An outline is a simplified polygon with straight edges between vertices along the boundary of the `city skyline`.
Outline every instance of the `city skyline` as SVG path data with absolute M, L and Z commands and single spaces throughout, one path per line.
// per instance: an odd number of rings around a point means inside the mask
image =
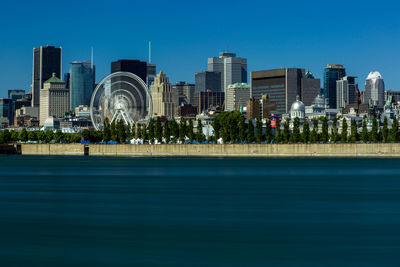
M 194 5 L 177 1 L 166 3 L 155 1 L 150 10 L 145 3 L 120 1 L 113 5 L 88 1 L 84 3 L 73 1 L 68 6 L 46 1 L 34 4 L 27 1 L 17 3 L 6 3 L 4 10 L 8 11 L 0 19 L 7 29 L 2 36 L 2 48 L 0 52 L 0 77 L 2 81 L 0 93 L 4 98 L 9 89 L 24 89 L 29 92 L 32 81 L 32 48 L 48 44 L 57 47 L 63 46 L 63 74 L 69 70 L 71 62 L 90 60 L 90 48 L 94 46 L 94 64 L 96 65 L 97 81 L 109 74 L 109 63 L 121 59 L 133 59 L 148 61 L 148 41 L 152 41 L 152 63 L 157 65 L 158 72 L 162 70 L 170 77 L 172 83 L 183 81 L 194 83 L 195 73 L 207 70 L 207 59 L 227 50 L 234 52 L 237 56 L 248 59 L 248 74 L 253 71 L 293 67 L 310 69 L 316 78 L 323 79 L 323 69 L 328 64 L 343 64 L 349 75 L 358 76 L 359 89 L 364 90 L 364 82 L 370 72 L 379 71 L 384 78 L 387 90 L 400 90 L 400 81 L 396 79 L 399 71 L 397 65 L 400 58 L 397 48 L 400 44 L 400 22 L 392 19 L 399 4 L 387 1 L 378 6 L 372 5 L 373 1 L 363 1 L 362 4 L 338 1 L 338 6 L 343 5 L 347 11 L 355 12 L 357 19 L 345 13 L 340 13 L 340 8 L 330 9 L 316 1 L 308 1 L 306 6 L 304 3 L 290 2 L 285 4 L 252 2 L 244 4 L 239 1 L 212 3 L 208 0 L 194 10 Z M 127 14 L 132 7 L 147 10 L 144 14 L 138 12 L 135 20 L 131 21 Z M 56 14 L 47 14 L 50 8 L 59 8 L 63 17 L 56 23 L 47 21 L 55 21 Z M 43 22 L 47 27 L 38 34 L 34 31 Z M 33 15 L 40 9 L 47 15 L 42 17 Z M 283 19 L 278 15 L 284 10 L 287 16 Z M 374 13 L 375 19 L 371 20 L 365 15 Z M 75 12 L 73 6 L 79 3 L 79 8 Z M 106 20 L 101 16 L 107 9 Z M 237 14 L 242 15 L 241 19 L 235 20 Z M 160 16 L 168 11 L 168 17 Z M 126 5 L 126 10 L 120 8 Z M 186 23 L 182 24 L 182 18 Z

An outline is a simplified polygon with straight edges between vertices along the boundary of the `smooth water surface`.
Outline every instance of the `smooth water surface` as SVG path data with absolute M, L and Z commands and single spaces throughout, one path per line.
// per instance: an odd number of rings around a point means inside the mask
M 181 266 L 400 266 L 400 159 L 281 159 L 225 158 L 120 158 L 0 156 L 0 266 L 149 266 L 158 265 Z

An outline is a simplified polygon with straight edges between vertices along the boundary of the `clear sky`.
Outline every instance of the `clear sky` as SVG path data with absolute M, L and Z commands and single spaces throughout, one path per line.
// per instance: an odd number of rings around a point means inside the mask
M 181 81 L 194 82 L 194 73 L 207 69 L 207 59 L 226 49 L 248 59 L 248 71 L 287 67 L 299 67 L 311 70 L 317 78 L 322 78 L 322 72 L 327 63 L 345 64 L 348 75 L 358 76 L 359 89 L 364 89 L 364 81 L 370 71 L 380 71 L 385 81 L 386 89 L 400 90 L 400 3 L 396 1 L 353 1 L 349 0 L 323 1 L 254 1 L 250 0 L 206 1 L 156 1 L 119 1 L 85 0 L 51 1 L 5 0 L 0 9 L 0 97 L 6 97 L 7 90 L 18 88 L 29 90 L 32 78 L 32 49 L 41 45 L 63 46 L 63 72 L 68 72 L 71 61 L 90 60 L 90 46 L 94 47 L 95 63 L 97 70 L 96 80 L 100 80 L 110 72 L 110 62 L 119 59 L 138 59 L 148 61 L 148 40 L 152 41 L 152 63 L 157 64 L 157 71 L 163 70 L 172 82 Z

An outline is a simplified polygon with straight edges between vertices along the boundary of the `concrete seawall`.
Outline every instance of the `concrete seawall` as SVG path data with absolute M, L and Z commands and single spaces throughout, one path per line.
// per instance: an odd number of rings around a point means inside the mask
M 223 145 L 211 144 L 171 145 L 92 145 L 70 144 L 22 144 L 21 149 L 22 155 L 79 155 L 102 156 L 167 156 L 184 157 L 188 156 L 199 157 L 400 157 L 400 143 L 394 144 L 271 144 L 227 144 Z

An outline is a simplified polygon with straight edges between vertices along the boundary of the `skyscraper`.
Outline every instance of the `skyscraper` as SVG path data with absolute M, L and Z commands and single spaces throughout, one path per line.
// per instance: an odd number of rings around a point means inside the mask
M 8 90 L 8 98 L 11 99 L 10 108 L 10 118 L 13 120 L 10 120 L 11 125 L 15 124 L 13 119 L 15 115 L 16 107 L 16 101 L 20 99 L 24 99 L 25 97 L 25 90 L 17 89 L 13 89 L 15 90 Z
M 371 99 L 373 104 L 374 105 L 378 107 L 383 107 L 385 103 L 384 100 L 385 91 L 385 87 L 383 79 L 380 73 L 376 71 L 377 72 L 370 72 L 370 73 L 367 78 L 365 84 L 365 88 L 364 103 L 368 103 Z
M 156 71 L 156 65 L 154 64 L 149 64 L 151 63 L 147 64 L 147 81 L 144 82 L 146 82 L 148 87 L 149 93 L 151 93 L 151 86 L 153 83 L 157 74 Z
M 316 89 L 302 88 L 302 81 L 305 76 L 305 69 L 289 68 L 281 68 L 283 69 L 278 69 L 259 71 L 251 72 L 251 86 L 250 88 L 251 96 L 258 100 L 262 98 L 263 95 L 268 95 L 271 102 L 276 102 L 276 110 L 278 114 L 288 113 L 293 102 L 296 101 L 296 95 L 301 97 L 306 94 L 309 98 L 308 90 L 314 90 Z
M 151 93 L 153 104 L 153 116 L 165 116 L 170 118 L 174 118 L 176 114 L 177 110 L 178 102 L 178 96 L 177 92 L 173 90 L 168 78 L 163 72 L 160 72 L 155 79 L 151 89 Z
M 147 67 L 147 63 L 137 60 L 119 60 L 111 63 L 111 73 L 120 72 L 129 72 L 134 74 L 141 78 L 146 84 L 147 79 L 147 75 L 148 71 Z
M 34 48 L 33 53 L 33 63 L 32 98 L 32 106 L 39 106 L 40 100 L 40 89 L 43 89 L 43 82 L 51 78 L 54 72 L 57 77 L 61 77 L 62 69 L 62 48 L 56 48 L 53 46 L 42 46 L 39 48 Z
M 220 92 L 224 90 L 221 90 L 221 72 L 217 72 L 203 71 L 205 72 L 201 72 L 195 73 L 195 92 L 205 92 L 209 90 L 213 92 Z
M 69 91 L 65 87 L 65 83 L 53 74 L 52 78 L 44 82 L 43 88 L 41 89 L 40 102 L 40 114 L 39 112 L 40 125 L 44 125 L 44 123 L 48 117 L 52 117 L 59 118 L 63 117 L 65 113 L 69 111 Z
M 336 80 L 337 86 L 337 97 L 336 95 L 337 103 L 337 108 L 340 109 L 344 108 L 348 105 L 357 104 L 358 85 L 356 84 L 355 83 L 355 76 L 346 76 L 341 79 L 337 81 Z
M 247 83 L 247 59 L 243 58 L 236 57 L 236 53 L 221 52 L 218 58 L 214 57 L 208 59 L 208 71 L 213 72 L 221 72 L 221 91 L 226 92 L 227 86 L 231 84 L 238 83 Z
M 237 84 L 228 85 L 228 87 L 226 91 L 225 100 L 226 102 L 225 107 L 225 111 L 227 111 L 242 110 L 244 106 L 245 107 L 247 102 L 250 98 L 250 87 L 248 84 L 244 83 L 235 83 Z
M 181 82 L 177 82 L 173 87 L 173 89 L 178 95 L 178 101 L 180 106 L 186 104 L 193 104 L 194 101 L 195 85 L 191 84 L 187 84 L 186 82 L 179 81 Z
M 93 92 L 95 84 L 95 68 L 91 62 L 71 62 L 72 65 L 70 71 L 69 93 L 70 99 L 70 111 L 74 111 L 76 107 L 80 105 L 84 105 L 89 106 L 90 104 L 91 96 Z
M 337 98 L 336 85 L 337 87 L 336 81 L 342 79 L 345 75 L 346 77 L 346 72 L 344 66 L 340 64 L 328 64 L 326 68 L 324 68 L 324 95 L 325 99 L 328 99 L 328 103 L 329 107 L 335 109 L 337 106 L 337 101 L 336 96 Z

